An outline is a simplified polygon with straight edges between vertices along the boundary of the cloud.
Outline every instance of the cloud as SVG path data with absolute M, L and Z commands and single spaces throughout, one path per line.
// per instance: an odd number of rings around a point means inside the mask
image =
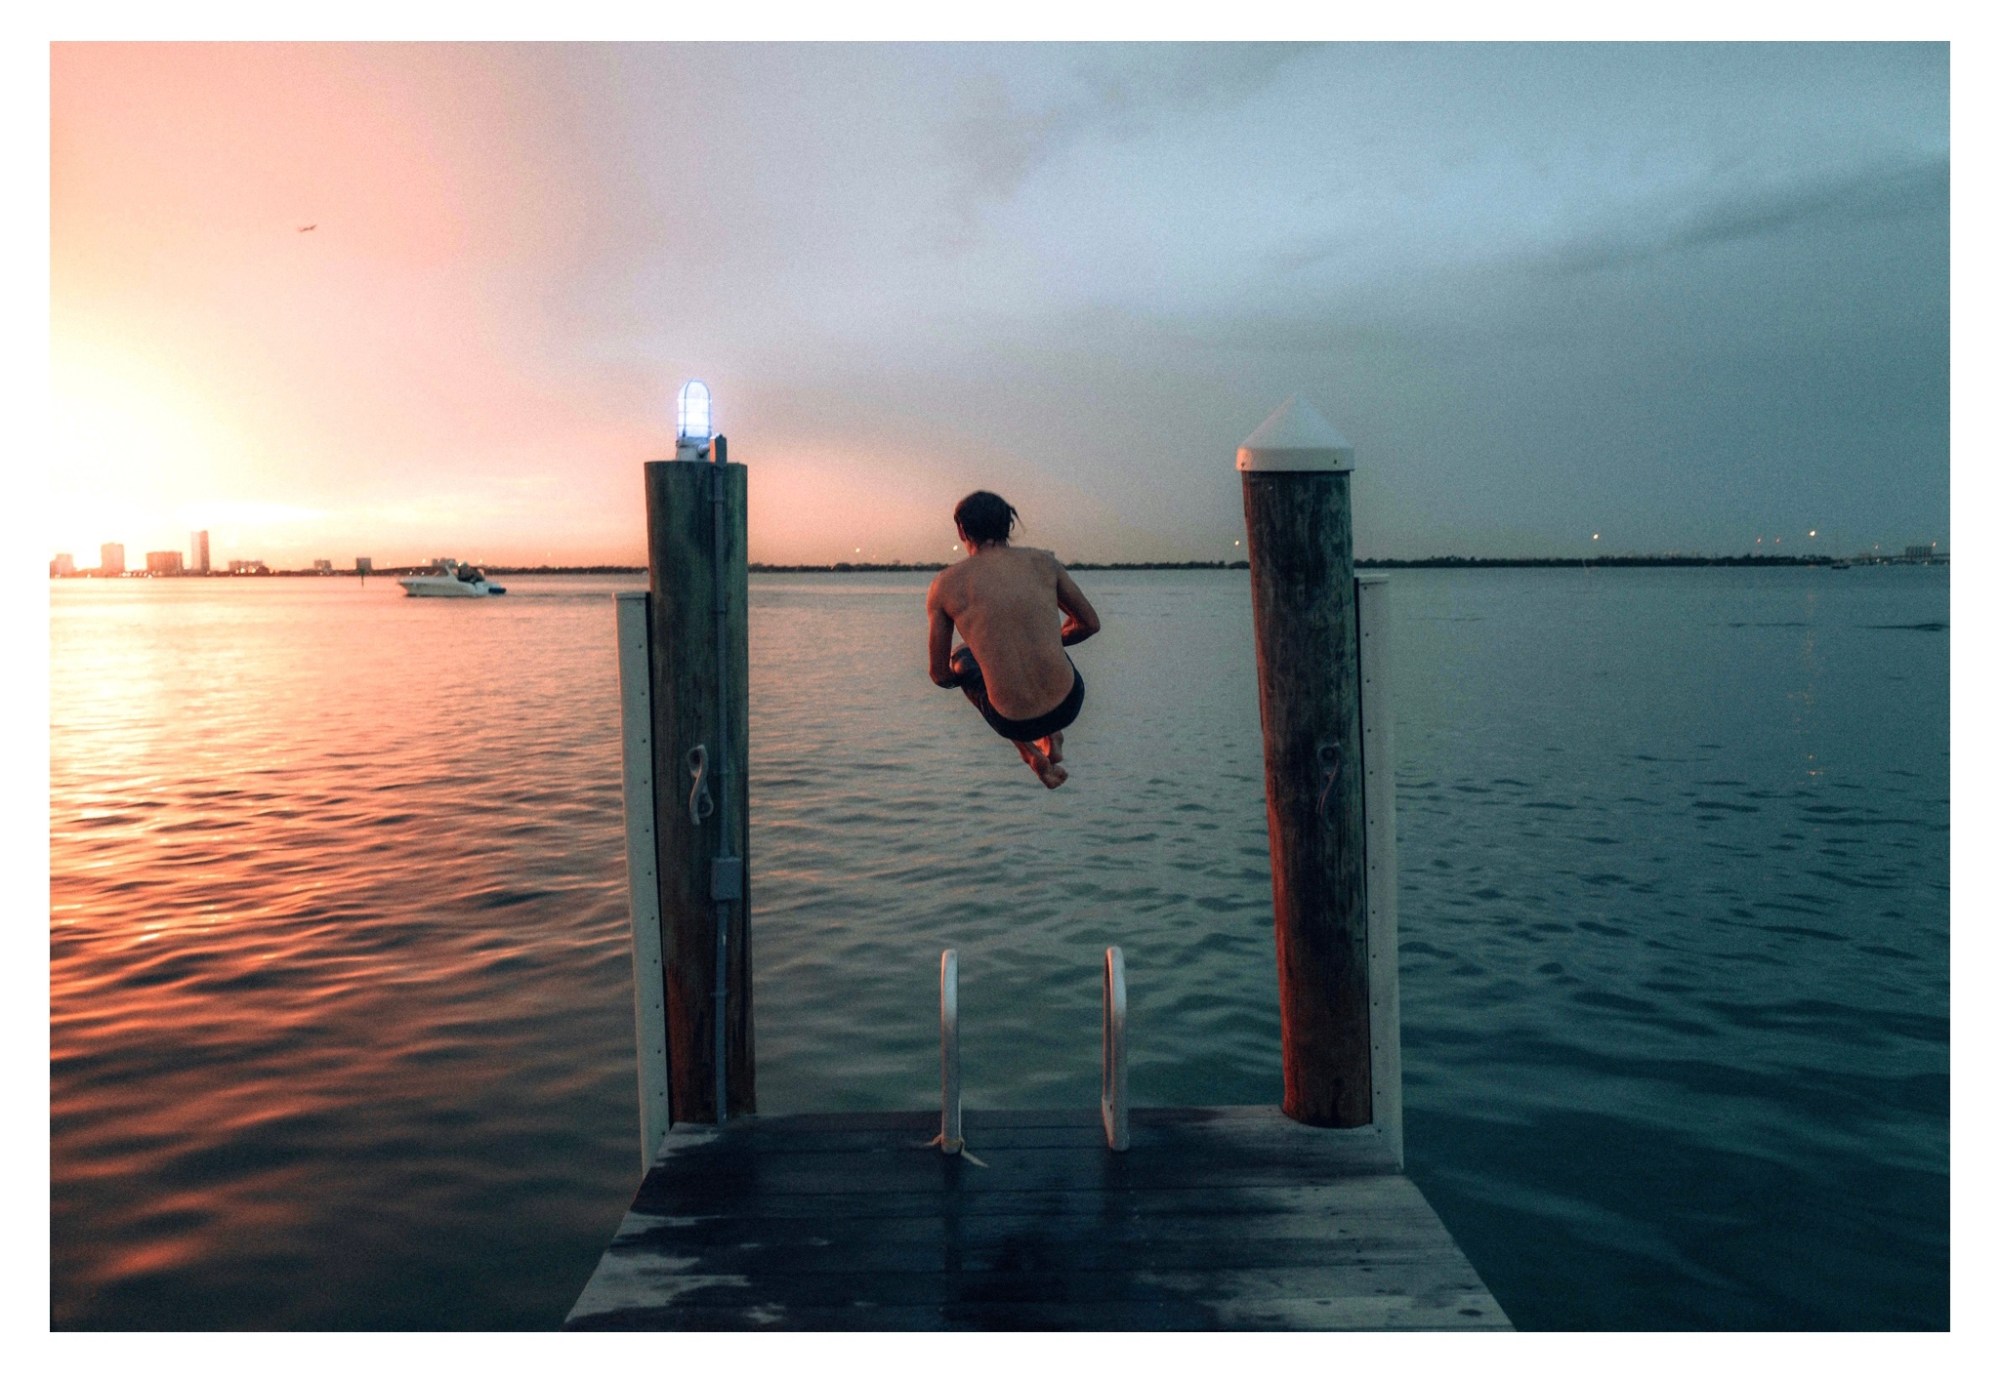
M 1037 104 L 1024 100 L 1006 80 L 990 73 L 972 86 L 969 108 L 943 133 L 947 154 L 958 164 L 946 198 L 947 244 L 961 248 L 976 231 L 983 210 L 1012 197 L 1041 168 L 1093 137 L 1130 143 L 1173 121 L 1243 103 L 1270 86 L 1317 45 L 1297 43 L 1153 44 L 1115 48 L 1106 58 L 1092 53 L 1052 97 Z
M 1941 156 L 1822 173 L 1786 184 L 1741 189 L 1657 222 L 1646 220 L 1573 238 L 1542 258 L 1537 266 L 1545 276 L 1572 276 L 1622 268 L 1734 242 L 1775 238 L 1798 231 L 1842 227 L 1914 216 L 1947 214 L 1949 207 L 1949 159 Z

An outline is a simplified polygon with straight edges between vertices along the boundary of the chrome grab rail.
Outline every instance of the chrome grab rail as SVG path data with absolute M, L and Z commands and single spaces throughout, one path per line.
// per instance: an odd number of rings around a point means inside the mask
M 1101 1115 L 1109 1149 L 1123 1152 L 1129 1145 L 1127 1105 L 1126 1034 L 1126 987 L 1122 952 L 1116 945 L 1105 951 Z
M 960 1066 L 958 1032 L 957 954 L 955 949 L 945 949 L 941 957 L 939 1009 L 941 1046 L 942 1118 L 938 1145 L 945 1154 L 958 1154 L 963 1148 L 960 1099 Z

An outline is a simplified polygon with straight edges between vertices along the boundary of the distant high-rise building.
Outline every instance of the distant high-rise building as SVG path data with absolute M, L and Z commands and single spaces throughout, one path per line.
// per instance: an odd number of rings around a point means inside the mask
M 146 558 L 148 575 L 181 575 L 184 570 L 182 554 L 176 550 L 148 552 Z
M 52 577 L 70 577 L 76 574 L 73 556 L 68 553 L 58 553 L 51 562 L 50 571 Z
M 315 559 L 312 566 L 316 574 L 330 574 L 334 571 L 331 559 Z
M 357 556 L 355 560 L 355 569 L 358 574 L 365 575 L 372 572 L 372 557 L 366 556 Z
M 205 575 L 210 573 L 209 531 L 203 530 L 191 533 L 191 551 L 190 568 L 192 572 Z
M 1932 548 L 1927 545 L 1909 545 L 1905 547 L 1904 558 L 1910 560 L 1920 560 L 1929 558 L 1932 554 Z
M 122 575 L 125 571 L 125 552 L 122 543 L 111 542 L 101 545 L 100 573 L 109 576 Z

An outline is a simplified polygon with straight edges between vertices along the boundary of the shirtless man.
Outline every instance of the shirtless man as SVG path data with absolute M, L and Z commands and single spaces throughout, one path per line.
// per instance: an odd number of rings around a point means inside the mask
M 1062 730 L 1075 721 L 1084 699 L 1084 683 L 1063 648 L 1088 638 L 1101 628 L 1094 609 L 1050 551 L 1008 545 L 1018 513 L 997 494 L 977 490 L 959 503 L 953 515 L 968 557 L 938 574 L 928 593 L 930 675 L 940 687 L 961 689 L 995 731 L 1010 741 L 1045 786 L 1055 790 L 1069 778 L 1062 762 Z M 954 629 L 966 644 L 952 651 Z

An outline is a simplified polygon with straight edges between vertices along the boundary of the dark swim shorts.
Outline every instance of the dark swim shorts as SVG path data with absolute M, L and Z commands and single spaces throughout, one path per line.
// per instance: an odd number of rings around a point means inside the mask
M 969 648 L 961 646 L 952 654 L 951 667 L 958 680 L 958 685 L 993 729 L 1003 737 L 1015 742 L 1032 742 L 1063 730 L 1072 724 L 1079 715 L 1085 693 L 1084 682 L 1071 661 L 1073 685 L 1066 697 L 1049 712 L 1027 720 L 1011 719 L 994 710 L 988 701 L 981 671 Z

